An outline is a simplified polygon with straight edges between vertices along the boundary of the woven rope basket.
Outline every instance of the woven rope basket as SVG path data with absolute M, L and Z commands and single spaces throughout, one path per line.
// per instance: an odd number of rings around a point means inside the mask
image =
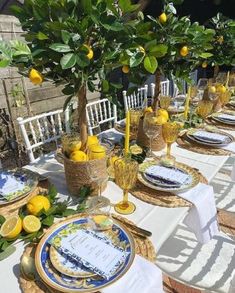
M 106 158 L 98 159 L 89 161 L 77 162 L 71 160 L 64 156 L 64 163 L 65 175 L 68 191 L 69 189 L 70 194 L 74 196 L 78 196 L 79 194 L 80 188 L 83 186 L 89 186 L 93 189 L 92 195 L 97 195 L 98 193 L 98 185 L 96 182 L 92 182 L 91 177 L 90 179 L 88 164 L 90 164 L 92 168 L 96 168 L 100 177 L 105 177 L 106 172 Z M 102 191 L 106 188 L 107 184 L 107 179 L 106 181 L 102 183 L 101 189 Z
M 137 144 L 143 147 L 149 147 L 150 145 L 150 140 L 146 135 L 143 130 L 143 118 L 141 118 L 139 124 L 137 138 Z M 152 144 L 152 150 L 154 151 L 158 151 L 164 149 L 166 145 L 163 139 L 162 134 L 162 126 L 159 126 L 160 130 L 160 134 L 157 137 L 153 139 Z

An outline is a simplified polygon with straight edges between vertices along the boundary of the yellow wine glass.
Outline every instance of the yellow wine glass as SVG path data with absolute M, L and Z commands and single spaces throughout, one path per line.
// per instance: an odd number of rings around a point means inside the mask
M 213 101 L 207 100 L 201 100 L 199 103 L 197 108 L 196 111 L 197 114 L 202 117 L 203 120 L 205 120 L 207 116 L 211 114 L 214 104 Z
M 163 138 L 167 145 L 167 152 L 166 159 L 168 159 L 168 160 L 172 158 L 174 160 L 175 160 L 174 157 L 171 156 L 171 146 L 176 140 L 178 136 L 179 132 L 181 128 L 181 124 L 175 121 L 173 122 L 168 122 L 164 124 L 163 124 L 162 128 L 162 132 Z
M 163 109 L 167 110 L 169 107 L 172 99 L 171 96 L 161 95 L 160 95 L 159 99 L 160 103 L 160 107 Z
M 136 207 L 132 202 L 128 201 L 128 191 L 132 188 L 133 188 L 135 184 L 137 179 L 138 169 L 138 164 L 135 160 L 128 158 L 124 157 L 115 161 L 114 166 L 115 177 L 115 181 L 118 186 L 123 189 L 123 200 L 115 205 L 114 207 L 115 211 L 121 214 L 131 214 L 135 211 Z
M 138 130 L 139 122 L 142 115 L 143 115 L 143 111 L 139 109 L 131 109 L 130 112 L 130 126 L 132 134 L 134 134 L 136 137 Z

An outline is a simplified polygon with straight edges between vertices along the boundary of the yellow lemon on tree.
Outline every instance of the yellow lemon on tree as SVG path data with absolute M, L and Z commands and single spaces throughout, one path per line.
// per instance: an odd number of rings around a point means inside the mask
M 124 65 L 122 68 L 122 72 L 126 74 L 129 73 L 130 69 L 131 68 L 127 65 Z
M 208 65 L 206 61 L 204 61 L 201 66 L 203 67 L 201 68 L 207 68 Z
M 160 24 L 161 23 L 163 24 L 166 23 L 167 19 L 167 15 L 163 12 L 159 17 Z
M 75 151 L 70 154 L 70 159 L 77 162 L 83 161 L 87 161 L 88 159 L 88 157 L 86 153 L 82 151 L 78 150 L 79 151 Z
M 106 151 L 105 147 L 104 147 L 100 145 L 93 145 L 89 147 L 89 159 L 92 160 L 97 159 L 101 159 L 105 157 L 106 155 Z
M 98 144 L 99 142 L 98 137 L 94 135 L 92 136 L 88 136 L 87 141 L 87 146 L 88 148 L 92 145 Z
M 39 218 L 35 217 L 37 216 L 31 215 L 26 215 L 28 216 L 24 217 L 23 222 L 23 229 L 28 233 L 33 233 L 39 231 L 41 227 L 41 223 L 39 219 Z
M 222 36 L 218 36 L 217 38 L 217 42 L 221 45 L 224 41 L 224 37 Z
M 29 73 L 29 78 L 32 83 L 36 85 L 41 85 L 43 81 L 43 77 L 40 72 L 35 69 L 31 69 Z
M 45 196 L 41 195 L 37 195 L 30 199 L 28 203 L 27 204 L 27 209 L 28 213 L 35 216 L 39 214 L 44 208 L 45 211 L 49 210 L 49 209 L 51 206 L 49 199 Z
M 187 46 L 183 46 L 180 50 L 180 55 L 183 57 L 187 56 L 189 52 L 189 50 Z
M 22 230 L 22 221 L 20 217 L 18 216 L 13 216 L 9 218 L 2 224 L 0 231 L 0 235 L 5 238 L 10 239 L 16 238 L 20 233 Z
M 84 48 L 85 46 L 87 48 L 89 52 L 87 54 L 88 59 L 91 60 L 93 58 L 94 54 L 94 53 L 90 46 L 86 44 L 84 44 Z
M 156 112 L 156 116 L 161 116 L 164 117 L 168 122 L 169 116 L 169 115 L 167 111 L 168 110 L 162 109 L 158 109 Z

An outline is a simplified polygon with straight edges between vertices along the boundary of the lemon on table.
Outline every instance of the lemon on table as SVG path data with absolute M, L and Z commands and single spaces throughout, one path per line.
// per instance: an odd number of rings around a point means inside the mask
M 130 150 L 131 154 L 135 155 L 142 154 L 143 151 L 141 147 L 136 144 L 135 144 L 131 146 L 130 145 Z
M 226 87 L 223 85 L 218 85 L 217 87 L 217 91 L 220 93 L 225 93 L 226 91 Z
M 98 144 L 99 142 L 98 137 L 94 135 L 92 136 L 88 136 L 87 141 L 87 146 L 88 148 L 92 145 Z
M 79 151 L 81 147 L 82 143 L 80 142 L 72 142 L 68 144 L 66 148 L 66 152 L 70 154 L 71 153 L 75 151 Z
M 33 233 L 39 231 L 41 227 L 41 223 L 39 219 L 39 218 L 35 217 L 37 216 L 31 215 L 27 215 L 23 220 L 23 229 L 28 233 Z
M 38 215 L 40 211 L 44 209 L 45 211 L 49 210 L 49 209 L 51 206 L 49 199 L 45 196 L 41 195 L 37 195 L 30 199 L 28 203 L 27 204 L 27 210 L 29 214 L 34 215 Z
M 88 156 L 83 151 L 77 150 L 79 151 L 75 151 L 70 154 L 70 159 L 77 162 L 82 161 L 86 161 L 88 160 Z
M 10 239 L 16 238 L 20 233 L 22 230 L 22 221 L 20 217 L 18 216 L 12 216 L 5 221 L 1 227 L 0 231 L 0 235 L 5 238 Z
M 105 147 L 104 147 L 100 145 L 93 145 L 89 147 L 89 159 L 92 160 L 97 159 L 101 159 L 105 157 L 106 155 L 106 151 Z
M 166 120 L 167 122 L 169 118 L 169 115 L 167 111 L 168 110 L 162 109 L 158 109 L 156 112 L 156 116 L 161 116 L 165 118 Z
M 154 117 L 154 122 L 157 124 L 162 125 L 164 124 L 169 120 L 165 118 L 167 117 L 161 116 L 156 116 L 158 117 Z
M 148 107 L 144 109 L 144 115 L 147 113 L 152 113 L 153 111 L 152 107 Z
M 209 92 L 212 93 L 216 93 L 216 87 L 214 86 L 210 86 L 209 88 Z

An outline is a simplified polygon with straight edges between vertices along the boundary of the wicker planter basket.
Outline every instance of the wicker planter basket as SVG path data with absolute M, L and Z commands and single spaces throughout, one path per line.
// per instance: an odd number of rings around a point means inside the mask
M 89 186 L 93 189 L 92 195 L 97 195 L 98 193 L 98 187 L 97 183 L 93 182 L 90 178 L 89 174 L 89 170 L 87 166 L 88 164 L 92 164 L 92 168 L 97 168 L 99 173 L 97 174 L 101 174 L 103 173 L 105 178 L 106 168 L 106 158 L 89 161 L 80 162 L 76 162 L 71 160 L 64 156 L 64 163 L 65 175 L 68 191 L 69 189 L 70 194 L 74 196 L 78 196 L 79 195 L 79 191 L 82 186 Z M 105 189 L 107 185 L 107 181 L 103 182 L 101 187 L 102 191 Z
M 139 123 L 137 139 L 137 144 L 143 147 L 149 147 L 150 145 L 150 140 L 146 135 L 143 130 L 143 118 L 141 118 Z M 160 135 L 153 139 L 152 144 L 152 150 L 154 151 L 158 151 L 164 149 L 166 145 L 163 139 L 162 134 L 162 126 L 159 126 L 160 130 Z

